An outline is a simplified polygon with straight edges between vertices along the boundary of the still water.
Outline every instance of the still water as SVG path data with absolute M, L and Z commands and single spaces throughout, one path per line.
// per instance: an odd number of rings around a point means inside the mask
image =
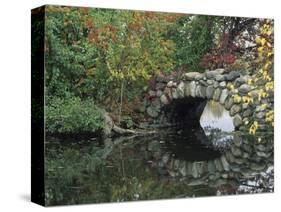
M 200 120 L 201 127 L 193 128 L 189 126 L 182 126 L 178 128 L 160 129 L 158 134 L 147 137 L 125 137 L 102 139 L 94 138 L 89 140 L 67 139 L 60 139 L 49 136 L 46 140 L 46 200 L 48 205 L 111 202 L 118 202 L 122 201 L 177 198 L 250 193 L 273 192 L 273 139 L 271 135 L 259 135 L 260 139 L 257 144 L 257 139 L 246 134 L 234 130 L 232 119 L 224 108 L 217 103 L 209 102 L 206 106 Z

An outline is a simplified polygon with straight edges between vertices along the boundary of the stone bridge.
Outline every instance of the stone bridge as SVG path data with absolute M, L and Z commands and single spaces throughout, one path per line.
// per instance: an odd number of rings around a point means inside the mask
M 174 157 L 173 152 L 162 151 L 161 145 L 167 145 L 159 143 L 159 139 L 148 143 L 144 150 L 144 155 L 150 155 L 152 166 L 158 170 L 160 174 L 167 175 L 173 178 L 183 178 L 189 180 L 189 185 L 212 185 L 214 186 L 228 184 L 241 184 L 240 179 L 253 180 L 260 176 L 261 171 L 265 173 L 268 168 L 273 166 L 273 140 L 261 138 L 259 142 L 246 137 L 248 134 L 241 132 L 250 128 L 242 123 L 253 119 L 258 121 L 260 129 L 264 127 L 266 114 L 269 109 L 265 109 L 261 105 L 266 104 L 269 108 L 273 108 L 273 93 L 264 98 L 260 98 L 258 85 L 247 83 L 253 79 L 250 75 L 244 74 L 238 71 L 225 71 L 223 68 L 202 73 L 194 72 L 186 73 L 177 78 L 175 77 L 158 77 L 155 81 L 154 87 L 150 89 L 146 97 L 145 110 L 149 118 L 149 123 L 159 126 L 172 126 L 176 125 L 189 126 L 191 128 L 187 130 L 196 132 L 190 140 L 203 143 L 216 151 L 216 143 L 208 141 L 205 137 L 199 122 L 202 113 L 207 102 L 211 100 L 218 102 L 228 111 L 233 120 L 236 131 L 232 133 L 231 141 L 227 141 L 227 148 L 222 148 L 219 155 L 214 158 L 203 158 L 197 161 L 192 161 L 178 157 Z M 249 95 L 252 99 L 251 103 L 244 101 Z M 168 136 L 165 140 L 169 140 Z
M 185 73 L 177 80 L 171 78 L 167 80 L 166 78 L 156 78 L 155 87 L 148 92 L 145 109 L 153 124 L 175 124 L 188 123 L 199 124 L 199 120 L 207 101 L 209 100 L 213 100 L 222 104 L 232 117 L 235 128 L 241 130 L 246 128 L 242 124 L 242 123 L 252 117 L 260 123 L 264 123 L 265 111 L 260 105 L 265 103 L 268 105 L 273 104 L 273 98 L 268 98 L 262 99 L 262 102 L 258 101 L 259 95 L 258 91 L 254 86 L 247 83 L 251 78 L 251 76 L 245 74 L 245 75 L 238 71 L 234 71 L 226 72 L 223 68 L 211 71 L 206 71 L 205 73 L 193 72 Z M 254 100 L 253 103 L 249 104 L 242 101 L 244 96 L 250 93 Z M 236 94 L 240 96 L 238 100 L 233 97 Z

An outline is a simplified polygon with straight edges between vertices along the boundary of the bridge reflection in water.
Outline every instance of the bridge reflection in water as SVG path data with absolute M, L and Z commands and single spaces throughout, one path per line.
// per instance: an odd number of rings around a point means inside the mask
M 271 135 L 263 134 L 258 135 L 262 139 L 256 139 L 238 131 L 233 131 L 232 119 L 224 108 L 209 102 L 206 106 L 200 120 L 201 126 L 195 125 L 188 125 L 160 129 L 158 134 L 147 137 L 129 137 L 109 138 L 100 141 L 101 145 L 93 146 L 94 141 L 63 141 L 55 142 L 57 138 L 47 138 L 48 167 L 47 174 L 47 200 L 53 204 L 80 202 L 92 202 L 115 201 L 121 201 L 143 199 L 183 197 L 228 194 L 273 192 L 273 139 Z M 130 200 L 127 190 L 123 196 L 119 193 L 125 188 L 119 184 L 139 182 L 148 174 L 154 176 L 154 183 L 159 184 L 159 190 L 163 182 L 177 189 L 170 194 L 166 194 L 165 186 L 158 196 L 149 196 L 149 190 L 137 197 L 133 196 Z M 188 188 L 193 192 L 187 193 L 180 193 L 179 188 Z M 204 192 L 196 192 L 191 188 L 205 188 Z M 93 199 L 111 196 L 113 191 L 115 196 L 108 199 Z M 90 167 L 94 167 L 93 172 Z

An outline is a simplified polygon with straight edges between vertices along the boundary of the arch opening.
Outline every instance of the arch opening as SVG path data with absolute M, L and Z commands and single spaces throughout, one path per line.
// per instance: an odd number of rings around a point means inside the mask
M 172 139 L 167 139 L 172 141 L 167 143 L 170 149 L 180 158 L 191 161 L 203 161 L 217 158 L 221 156 L 221 154 L 229 149 L 233 142 L 233 137 L 232 133 L 235 129 L 233 122 L 233 118 L 230 116 L 228 111 L 218 102 L 198 97 L 186 97 L 182 98 L 173 99 L 173 100 L 162 108 L 162 113 L 165 118 L 161 120 L 168 122 L 173 127 L 165 131 L 175 131 L 171 133 Z M 172 142 L 176 141 L 176 143 Z
M 203 98 L 193 97 L 184 97 L 186 98 L 174 99 L 169 103 L 170 104 L 164 106 L 162 109 L 163 115 L 165 119 L 169 124 L 176 125 L 187 125 L 195 127 L 199 127 L 200 126 L 200 122 L 199 121 L 202 113 L 207 103 L 207 100 Z

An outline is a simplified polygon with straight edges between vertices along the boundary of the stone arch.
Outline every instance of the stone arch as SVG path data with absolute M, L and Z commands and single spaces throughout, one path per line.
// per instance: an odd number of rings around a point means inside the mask
M 223 105 L 225 109 L 229 111 L 231 117 L 233 117 L 233 123 L 236 129 L 239 129 L 245 119 L 246 119 L 252 114 L 252 110 L 245 104 L 239 102 L 235 102 L 232 96 L 232 91 L 227 88 L 227 83 L 230 82 L 239 86 L 238 91 L 240 95 L 246 95 L 251 89 L 251 87 L 245 83 L 250 76 L 243 76 L 237 71 L 226 73 L 224 69 L 216 69 L 218 70 L 208 71 L 204 73 L 194 72 L 185 73 L 178 81 L 171 80 L 167 82 L 160 81 L 161 86 L 156 86 L 156 91 L 150 91 L 149 94 L 151 100 L 147 106 L 146 110 L 150 117 L 152 117 L 155 122 L 161 124 L 167 122 L 172 124 L 173 120 L 170 116 L 173 114 L 185 120 L 184 115 L 189 119 L 198 121 L 203 111 L 206 101 L 213 100 Z

